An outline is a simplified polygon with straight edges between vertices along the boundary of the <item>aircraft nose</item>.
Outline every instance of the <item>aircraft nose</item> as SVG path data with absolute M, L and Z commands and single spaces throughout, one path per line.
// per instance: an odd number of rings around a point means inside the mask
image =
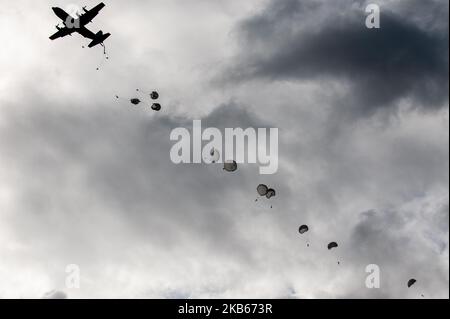
M 54 10 L 55 15 L 59 17 L 60 19 L 65 20 L 68 16 L 68 14 L 62 9 L 58 7 L 52 7 L 53 12 Z
M 55 13 L 64 12 L 64 10 L 58 7 L 52 7 L 52 9 Z

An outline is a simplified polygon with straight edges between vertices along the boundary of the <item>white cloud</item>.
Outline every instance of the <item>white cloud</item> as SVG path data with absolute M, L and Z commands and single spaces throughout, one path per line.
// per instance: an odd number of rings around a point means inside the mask
M 191 1 L 110 2 L 90 27 L 112 32 L 107 46 L 111 59 L 98 71 L 94 70 L 102 58 L 101 49 L 81 49 L 84 39 L 76 36 L 51 42 L 48 38 L 56 19 L 49 8 L 55 3 L 16 1 L 0 8 L 0 35 L 6 44 L 0 52 L 0 71 L 8 76 L 0 79 L 0 297 L 41 297 L 50 290 L 64 291 L 70 298 L 225 297 L 262 297 L 333 298 L 350 296 L 416 298 L 423 292 L 428 297 L 448 298 L 448 107 L 426 112 L 400 106 L 395 115 L 383 113 L 357 119 L 339 114 L 338 104 L 346 85 L 325 78 L 295 82 L 252 81 L 218 86 L 213 80 L 236 53 L 238 43 L 234 42 L 237 22 L 264 7 L 264 1 L 221 1 Z M 270 126 L 280 128 L 279 172 L 273 176 L 259 176 L 257 166 L 241 165 L 235 174 L 225 174 L 219 166 L 175 166 L 169 159 L 170 130 L 202 115 L 204 124 L 221 127 Z M 114 95 L 133 96 L 136 87 L 160 91 L 163 110 L 158 114 L 114 100 Z M 373 255 L 381 263 L 382 289 L 369 292 L 364 286 L 366 265 L 374 262 Z M 81 271 L 81 289 L 64 288 L 67 264 L 78 264 Z M 257 184 L 263 182 L 277 188 L 277 196 L 269 203 L 255 200 Z M 417 290 L 405 289 L 409 274 L 418 280 Z M 300 224 L 309 224 L 310 232 L 301 237 L 296 230 Z M 325 248 L 329 241 L 338 241 L 339 248 L 330 252 Z M 366 234 L 360 248 L 356 239 Z M 366 216 L 364 212 L 375 211 L 375 216 Z M 68 0 L 56 4 L 64 7 Z M 88 1 L 88 8 L 97 2 Z

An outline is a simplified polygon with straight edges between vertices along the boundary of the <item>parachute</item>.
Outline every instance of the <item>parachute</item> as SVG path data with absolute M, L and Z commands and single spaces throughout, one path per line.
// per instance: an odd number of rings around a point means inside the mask
M 224 167 L 223 169 L 228 172 L 233 172 L 237 170 L 237 163 L 233 160 L 229 160 L 224 162 Z
M 151 100 L 157 100 L 159 97 L 160 96 L 158 92 L 157 91 L 147 92 L 138 88 L 135 90 L 143 95 L 147 96 L 149 96 Z M 155 111 L 160 111 L 161 109 L 161 104 L 159 103 L 154 103 L 151 105 L 151 109 Z
M 103 66 L 106 61 L 109 60 L 109 57 L 107 53 L 106 52 L 106 47 L 103 43 L 103 54 L 101 62 L 100 62 L 96 68 L 97 71 L 99 71 Z M 85 47 L 86 46 L 82 46 L 83 50 Z
M 302 235 L 309 231 L 309 227 L 306 225 L 301 225 L 298 230 L 301 235 L 302 233 Z M 308 236 L 305 235 L 307 239 L 307 247 L 310 247 Z
M 275 196 L 276 194 L 275 190 L 273 189 L 269 189 L 267 192 L 266 197 L 267 199 L 271 199 L 270 198 Z
M 149 95 L 152 100 L 157 100 L 159 97 L 160 96 L 158 92 L 156 91 L 148 92 L 147 90 L 147 92 L 138 88 L 135 90 L 138 92 L 140 92 L 144 94 Z
M 134 105 L 137 105 L 143 102 L 141 99 L 137 98 L 133 98 L 129 99 L 130 103 Z M 152 100 L 155 100 L 159 98 L 159 93 L 155 91 L 150 92 L 152 93 L 148 93 L 148 94 Z M 161 109 L 161 104 L 159 103 L 154 103 L 151 105 L 151 109 L 155 111 L 160 111 Z M 126 100 L 128 99 L 120 97 L 117 95 L 115 95 L 116 99 L 119 99 Z M 142 92 L 141 90 L 137 88 L 136 91 L 137 92 L 141 93 Z
M 264 184 L 261 184 L 257 186 L 257 193 L 261 196 L 266 196 L 267 199 L 269 199 L 274 196 L 276 195 L 276 193 L 274 189 L 270 188 L 268 188 L 268 186 Z
M 267 186 L 263 184 L 261 184 L 257 186 L 257 191 L 260 196 L 266 196 L 268 191 L 269 190 Z
M 334 248 L 337 248 L 338 246 L 339 245 L 335 242 L 332 242 L 328 244 L 328 250 L 330 250 Z
M 414 285 L 417 281 L 416 279 L 410 279 L 407 284 L 408 288 L 409 288 Z
M 130 98 L 130 102 L 135 105 L 137 105 L 141 103 L 140 99 L 136 98 L 132 98 L 131 100 Z
M 156 111 L 160 111 L 161 109 L 161 105 L 158 103 L 153 103 L 153 105 L 151 107 L 152 110 Z
M 299 227 L 299 233 L 302 234 L 303 234 L 309 231 L 309 227 L 307 225 L 303 225 Z
M 132 98 L 130 99 L 121 97 L 117 95 L 115 95 L 115 98 L 118 99 L 127 101 L 128 100 L 131 104 L 136 105 L 140 104 L 141 102 L 142 101 L 138 98 Z
M 153 100 L 155 100 L 159 98 L 159 93 L 155 91 L 154 91 L 150 93 L 150 98 Z

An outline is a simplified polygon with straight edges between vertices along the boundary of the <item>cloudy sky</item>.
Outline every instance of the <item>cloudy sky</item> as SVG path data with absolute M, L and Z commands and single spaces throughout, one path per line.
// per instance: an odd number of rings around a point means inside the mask
M 50 7 L 95 6 L 98 0 L 66 1 L 0 0 L 0 247 L 0 297 L 19 298 L 61 297 L 82 298 L 421 298 L 449 298 L 449 194 L 448 0 L 409 0 L 375 1 L 381 8 L 381 29 L 366 29 L 365 1 L 337 0 L 188 0 L 110 1 L 88 28 L 112 33 L 106 44 L 109 60 L 103 60 L 102 48 L 81 48 L 90 42 L 77 35 L 54 41 L 48 40 L 58 22 Z M 191 127 L 193 119 L 201 119 L 205 127 L 275 127 L 279 129 L 279 171 L 273 175 L 260 175 L 256 165 L 240 165 L 238 171 L 226 174 L 220 165 L 174 165 L 170 160 L 170 131 L 177 127 Z M 137 88 L 160 91 L 163 108 L 159 113 L 118 100 L 113 96 L 134 97 Z M 371 263 L 381 267 L 381 288 L 367 289 L 365 267 Z M 79 265 L 81 278 L 79 290 L 65 287 L 67 264 Z M 277 196 L 269 201 L 256 201 L 256 186 L 262 182 L 277 189 Z M 301 237 L 297 227 L 307 223 L 311 230 Z M 418 280 L 410 290 L 405 286 L 410 277 Z M 331 240 L 340 246 L 329 252 L 326 247 Z

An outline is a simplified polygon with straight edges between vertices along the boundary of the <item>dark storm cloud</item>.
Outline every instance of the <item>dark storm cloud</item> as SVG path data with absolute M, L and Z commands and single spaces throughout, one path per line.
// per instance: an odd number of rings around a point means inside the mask
M 365 22 L 364 4 L 355 9 L 355 1 L 339 1 L 331 6 L 329 2 L 288 0 L 289 1 L 274 1 L 261 13 L 244 21 L 238 29 L 241 45 L 238 66 L 231 74 L 242 79 L 265 79 L 275 81 L 286 81 L 319 80 L 325 83 L 329 80 L 340 81 L 349 87 L 346 98 L 338 103 L 349 105 L 354 112 L 371 113 L 376 109 L 391 106 L 402 98 L 414 99 L 414 104 L 429 108 L 439 108 L 448 98 L 448 1 L 433 1 L 426 5 L 416 3 L 418 11 L 412 14 L 411 6 L 396 8 L 395 12 L 389 9 L 389 5 L 381 6 L 381 29 L 366 29 Z M 422 24 L 413 18 L 427 17 L 438 10 L 433 26 L 426 21 Z
M 448 288 L 448 272 L 437 265 L 446 263 L 440 249 L 441 241 L 445 241 L 448 236 L 448 222 L 440 225 L 437 219 L 430 221 L 424 210 L 429 210 L 430 216 L 448 216 L 448 200 L 444 200 L 439 206 L 432 203 L 431 207 L 426 208 L 430 203 L 423 205 L 418 205 L 414 208 L 391 210 L 372 210 L 358 214 L 358 222 L 352 230 L 347 244 L 349 249 L 345 253 L 345 258 L 349 260 L 355 265 L 361 265 L 361 269 L 367 264 L 375 264 L 380 267 L 381 289 L 357 289 L 352 293 L 344 292 L 345 297 L 355 298 L 370 297 L 397 298 L 401 295 L 408 295 L 413 298 L 419 298 L 422 293 L 431 298 L 438 290 Z M 407 288 L 406 282 L 412 277 L 419 278 L 420 284 L 412 290 Z M 423 245 L 428 231 L 433 231 L 434 235 L 432 241 L 435 245 Z M 360 288 L 363 288 L 364 277 L 354 282 L 362 283 Z

